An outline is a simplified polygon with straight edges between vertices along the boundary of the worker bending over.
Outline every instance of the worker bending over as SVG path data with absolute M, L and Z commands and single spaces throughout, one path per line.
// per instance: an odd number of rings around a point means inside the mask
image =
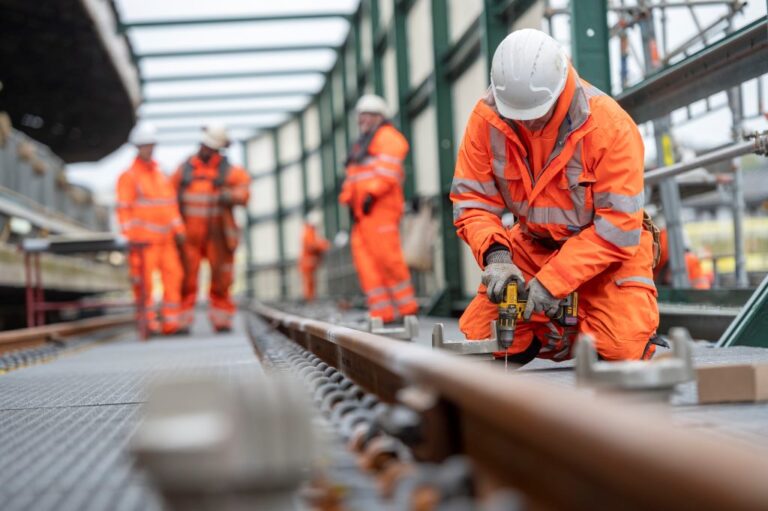
M 185 276 L 182 291 L 182 326 L 188 330 L 193 322 L 198 286 L 198 273 L 201 261 L 207 259 L 211 270 L 209 318 L 214 330 L 218 332 L 230 331 L 236 308 L 230 294 L 230 288 L 233 282 L 233 263 L 240 232 L 233 215 L 234 206 L 248 204 L 250 177 L 243 168 L 231 164 L 221 152 L 231 143 L 225 127 L 213 125 L 204 129 L 198 152 L 181 165 L 172 178 L 178 197 L 180 211 L 185 223 L 187 236 L 183 249 L 182 257 L 185 267 Z
M 704 269 L 701 261 L 697 255 L 691 250 L 689 242 L 684 232 L 685 256 L 685 263 L 690 286 L 693 289 L 705 290 L 711 288 L 714 280 L 713 273 Z M 672 279 L 669 264 L 668 232 L 666 228 L 662 228 L 660 235 L 660 258 L 654 270 L 654 277 L 657 282 L 667 285 L 671 284 Z
M 404 176 L 403 163 L 409 149 L 408 141 L 386 118 L 386 104 L 382 97 L 371 95 L 363 95 L 356 106 L 360 136 L 351 149 L 346 162 L 346 176 L 338 201 L 351 209 L 354 222 L 351 234 L 351 247 L 354 264 L 363 290 L 366 295 L 370 315 L 391 323 L 399 315 L 415 314 L 418 310 L 408 268 L 404 259 L 400 241 L 399 224 L 404 208 L 404 199 L 402 187 Z
M 310 302 L 314 300 L 316 293 L 316 271 L 321 261 L 324 254 L 330 246 L 330 242 L 317 232 L 317 219 L 312 216 L 308 216 L 305 222 L 302 238 L 302 243 L 301 254 L 299 260 L 299 269 L 302 275 L 304 300 Z
M 577 332 L 592 334 L 600 357 L 611 360 L 650 358 L 656 347 L 650 342 L 659 320 L 652 270 L 655 256 L 653 225 L 643 211 L 643 142 L 634 122 L 612 98 L 581 79 L 556 41 L 539 30 L 525 29 L 509 34 L 494 52 L 489 91 L 476 105 L 470 117 L 459 152 L 451 193 L 458 236 L 467 242 L 483 272 L 480 290 L 459 321 L 461 330 L 470 339 L 488 338 L 506 285 L 513 280 L 527 287 L 528 297 L 524 321 L 518 321 L 513 342 L 507 352 L 512 362 L 525 363 L 537 356 L 557 360 L 569 359 Z M 578 291 L 578 326 L 565 328 L 550 320 L 562 299 Z M 502 226 L 500 217 L 508 209 L 518 220 L 510 230 Z
M 177 247 L 183 244 L 185 229 L 178 210 L 175 190 L 152 157 L 157 140 L 155 127 L 146 124 L 134 127 L 128 141 L 137 147 L 138 153 L 131 166 L 119 176 L 116 192 L 117 198 L 116 210 L 121 232 L 130 242 L 144 245 L 140 251 L 132 250 L 129 255 L 129 269 L 134 293 L 137 301 L 141 298 L 141 273 L 143 268 L 144 297 L 149 334 L 174 334 L 179 328 L 181 299 L 180 292 L 183 275 Z M 156 271 L 160 272 L 163 286 L 163 301 L 160 307 L 153 306 L 152 288 L 153 276 Z

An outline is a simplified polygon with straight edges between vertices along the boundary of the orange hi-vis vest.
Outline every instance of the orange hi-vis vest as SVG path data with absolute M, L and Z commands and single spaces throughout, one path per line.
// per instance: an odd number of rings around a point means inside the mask
M 571 66 L 568 85 L 560 97 L 548 129 L 556 128 L 554 140 L 540 141 L 535 133 L 519 133 L 520 127 L 501 119 L 490 91 L 475 105 L 459 152 L 451 196 L 458 235 L 469 244 L 478 263 L 484 267 L 484 254 L 494 243 L 510 247 L 509 237 L 501 223 L 501 216 L 506 211 L 513 213 L 523 234 L 553 250 L 553 255 L 535 277 L 556 297 L 564 297 L 615 263 L 631 259 L 637 253 L 643 228 L 644 184 L 644 146 L 637 127 L 629 116 L 614 100 L 586 82 L 582 81 Z M 552 147 L 535 170 L 529 161 L 527 147 L 539 143 Z M 655 289 L 650 268 L 625 277 L 640 285 Z
M 249 197 L 250 177 L 243 168 L 230 164 L 226 158 L 216 153 L 205 163 L 195 155 L 184 162 L 174 175 L 172 179 L 178 194 L 179 208 L 186 225 L 188 242 L 198 244 L 203 243 L 209 236 L 222 235 L 228 248 L 233 251 L 238 244 L 240 232 L 233 215 L 233 205 L 247 205 Z M 220 195 L 224 192 L 230 193 L 232 200 L 232 205 L 220 204 Z
M 179 214 L 175 192 L 167 176 L 162 173 L 155 161 L 148 162 L 136 157 L 130 168 L 118 178 L 116 211 L 121 232 L 129 240 L 135 242 L 160 243 L 171 240 L 176 233 L 184 233 L 184 225 Z
M 338 201 L 350 207 L 356 219 L 363 215 L 362 208 L 366 195 L 372 195 L 376 201 L 377 216 L 384 221 L 390 220 L 398 221 L 403 212 L 404 198 L 402 187 L 404 176 L 403 162 L 409 150 L 409 144 L 403 135 L 389 123 L 385 123 L 368 136 L 362 136 L 354 146 L 347 161 L 346 176 Z

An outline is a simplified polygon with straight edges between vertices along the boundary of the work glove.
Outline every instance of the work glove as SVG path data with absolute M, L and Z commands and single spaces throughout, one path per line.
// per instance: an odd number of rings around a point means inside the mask
M 483 270 L 481 282 L 487 287 L 487 295 L 490 301 L 494 303 L 500 303 L 504 296 L 504 292 L 507 284 L 513 280 L 517 281 L 521 288 L 525 283 L 525 279 L 522 272 L 512 261 L 510 252 L 506 250 L 496 250 L 486 256 L 486 268 Z
M 561 300 L 555 297 L 535 278 L 529 282 L 527 287 L 528 295 L 527 303 L 523 314 L 523 318 L 528 321 L 533 313 L 543 312 L 549 317 L 554 317 L 557 313 Z
M 372 208 L 374 201 L 375 200 L 373 196 L 369 194 L 367 194 L 364 199 L 363 202 L 362 207 L 362 211 L 364 215 L 368 215 L 370 212 Z
M 174 240 L 177 247 L 179 247 L 183 246 L 186 240 L 186 236 L 182 233 L 178 233 L 174 235 Z
M 233 204 L 233 200 L 232 193 L 228 190 L 222 190 L 219 194 L 218 200 L 219 204 L 223 205 L 228 206 Z

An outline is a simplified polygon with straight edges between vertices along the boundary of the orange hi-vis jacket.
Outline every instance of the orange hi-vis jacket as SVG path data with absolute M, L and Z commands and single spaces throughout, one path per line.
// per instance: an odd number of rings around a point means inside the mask
M 118 181 L 116 211 L 121 231 L 129 241 L 157 244 L 172 240 L 175 234 L 184 234 L 185 228 L 179 213 L 175 191 L 171 185 L 168 177 L 164 175 L 154 161 L 148 162 L 136 157 L 130 168 L 121 175 Z
M 403 135 L 389 123 L 385 123 L 373 132 L 369 139 L 358 142 L 352 150 L 347 166 L 346 178 L 339 196 L 339 202 L 350 207 L 355 218 L 363 217 L 363 203 L 367 195 L 375 197 L 377 219 L 383 222 L 398 221 L 403 213 L 404 201 L 402 186 L 404 179 L 403 162 L 409 150 L 409 144 Z
M 491 92 L 477 103 L 471 115 L 459 153 L 451 195 L 454 206 L 454 220 L 459 236 L 467 242 L 480 266 L 484 267 L 484 256 L 492 245 L 499 244 L 511 249 L 510 239 L 501 223 L 501 216 L 506 209 L 514 214 L 523 235 L 553 249 L 552 255 L 535 276 L 554 296 L 562 298 L 611 266 L 632 260 L 638 252 L 643 228 L 644 190 L 643 186 L 644 152 L 643 142 L 633 120 L 611 98 L 578 77 L 571 67 L 568 81 L 546 130 L 554 128 L 554 133 L 532 135 L 520 132 L 524 129 L 502 119 L 495 108 Z M 655 291 L 650 266 L 626 264 L 627 274 L 618 276 Z
M 223 233 L 228 249 L 234 251 L 239 241 L 239 229 L 234 219 L 233 210 L 234 205 L 246 205 L 249 198 L 250 177 L 243 168 L 230 164 L 221 154 L 215 154 L 205 163 L 194 155 L 179 168 L 172 178 L 172 182 L 178 193 L 179 207 L 186 223 L 187 235 L 187 242 L 196 245 L 203 244 L 210 235 Z M 230 193 L 232 200 L 232 205 L 220 205 L 220 196 L 222 192 Z M 216 231 L 209 234 L 209 229 Z

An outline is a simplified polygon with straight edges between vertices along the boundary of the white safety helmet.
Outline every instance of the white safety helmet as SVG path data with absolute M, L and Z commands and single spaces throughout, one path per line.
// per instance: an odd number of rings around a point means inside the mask
M 155 144 L 157 143 L 157 130 L 155 126 L 149 123 L 139 123 L 131 131 L 129 137 L 129 143 L 135 146 L 139 146 Z
M 203 128 L 203 133 L 200 142 L 203 145 L 215 150 L 219 150 L 228 147 L 231 143 L 226 127 L 221 124 L 212 124 Z
M 386 102 L 382 97 L 372 94 L 365 94 L 359 98 L 355 108 L 357 113 L 367 113 L 378 114 L 387 117 L 387 112 L 388 110 Z
M 543 32 L 533 29 L 522 29 L 509 34 L 498 46 L 493 57 L 491 72 L 491 87 L 498 111 L 505 118 L 522 121 L 537 119 L 545 115 L 552 107 L 565 87 L 569 69 L 567 56 L 558 42 Z

